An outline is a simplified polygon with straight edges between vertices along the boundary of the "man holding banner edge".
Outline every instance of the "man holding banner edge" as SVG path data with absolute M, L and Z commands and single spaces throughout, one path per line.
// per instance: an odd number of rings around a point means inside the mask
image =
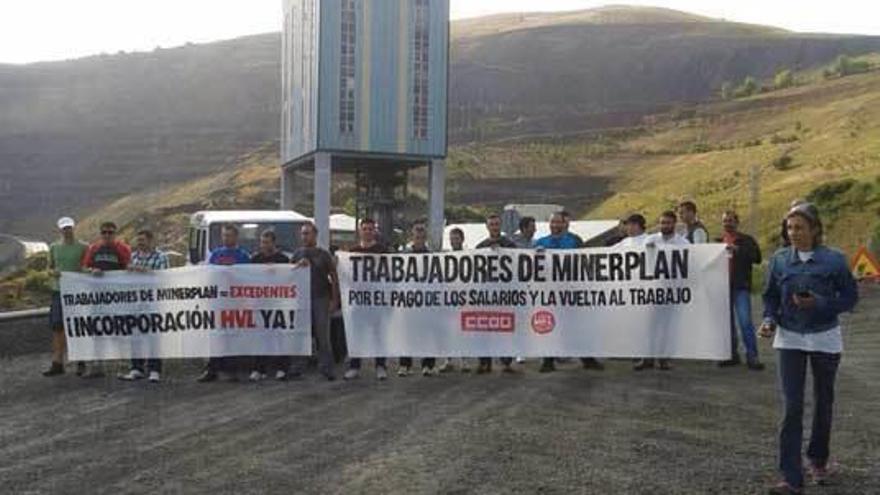
M 302 225 L 300 232 L 301 246 L 294 252 L 290 261 L 300 266 L 309 266 L 311 275 L 311 296 L 312 334 L 317 348 L 318 358 L 318 367 L 321 374 L 329 381 L 335 381 L 334 365 L 330 334 L 330 314 L 339 307 L 338 280 L 334 258 L 329 252 L 317 246 L 318 229 L 312 222 Z M 295 377 L 300 376 L 303 372 L 304 359 L 299 359 L 290 373 Z

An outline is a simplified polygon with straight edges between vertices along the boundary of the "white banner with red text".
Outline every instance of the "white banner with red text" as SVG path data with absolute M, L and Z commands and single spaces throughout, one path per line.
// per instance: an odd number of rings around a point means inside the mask
M 188 267 L 144 273 L 130 272 L 107 272 L 100 276 L 64 273 L 60 282 L 62 305 L 69 360 L 76 361 L 140 358 L 185 358 L 235 356 L 310 355 L 311 349 L 310 272 L 308 268 L 296 268 L 290 265 L 254 265 Z
M 342 305 L 349 355 L 357 357 L 626 357 L 660 357 L 716 360 L 729 359 L 731 346 L 728 258 L 724 244 L 708 244 L 683 247 L 650 247 L 639 250 L 609 248 L 557 251 L 494 249 L 450 253 L 377 255 L 338 253 Z

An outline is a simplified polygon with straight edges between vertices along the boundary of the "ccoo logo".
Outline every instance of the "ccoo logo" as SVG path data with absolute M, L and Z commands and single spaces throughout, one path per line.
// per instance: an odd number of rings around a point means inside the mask
M 488 332 L 513 333 L 515 329 L 515 313 L 501 312 L 481 311 L 461 312 L 461 330 L 467 332 Z

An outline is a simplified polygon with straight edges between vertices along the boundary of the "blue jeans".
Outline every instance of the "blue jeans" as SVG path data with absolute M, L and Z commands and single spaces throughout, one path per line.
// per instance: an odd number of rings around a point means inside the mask
M 743 289 L 732 289 L 732 306 L 736 322 L 739 327 L 746 352 L 747 361 L 757 360 L 758 354 L 756 336 L 756 331 L 752 319 L 751 296 L 750 291 Z M 731 324 L 732 357 L 737 356 L 738 348 L 736 325 Z
M 824 467 L 828 460 L 834 397 L 834 383 L 841 356 L 837 354 L 781 349 L 778 353 L 778 367 L 780 383 L 783 399 L 784 413 L 779 435 L 779 468 L 787 482 L 798 489 L 803 486 L 802 446 L 803 432 L 804 392 L 807 364 L 812 368 L 813 381 L 814 407 L 811 436 L 807 452 L 807 456 L 814 465 Z

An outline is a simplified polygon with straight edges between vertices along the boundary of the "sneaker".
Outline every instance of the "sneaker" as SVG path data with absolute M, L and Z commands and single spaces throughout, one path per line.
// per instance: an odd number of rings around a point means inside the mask
M 423 376 L 428 377 L 435 376 L 439 373 L 438 372 L 435 368 L 427 367 L 422 367 L 421 371 Z
M 654 359 L 641 359 L 632 367 L 636 371 L 641 371 L 654 368 L 655 364 Z
M 81 378 L 88 379 L 93 379 L 102 378 L 106 375 L 103 370 L 94 366 L 93 366 L 87 371 L 81 375 Z
M 218 380 L 218 374 L 215 372 L 210 370 L 206 370 L 197 378 L 197 382 L 202 383 L 213 382 Z
M 360 373 L 360 370 L 355 368 L 349 368 L 344 374 L 343 376 L 344 380 L 353 380 L 358 378 Z M 378 374 L 378 368 L 377 370 L 377 376 Z
M 132 369 L 127 373 L 118 375 L 118 379 L 125 381 L 134 381 L 139 380 L 144 378 L 145 376 L 143 372 L 137 369 Z
M 517 357 L 514 361 L 518 364 L 525 364 L 527 360 L 525 358 L 521 357 Z
M 321 373 L 327 381 L 331 381 L 331 382 L 336 380 L 336 375 L 332 372 L 323 372 Z
M 829 484 L 830 479 L 834 473 L 834 469 L 829 469 L 828 463 L 822 466 L 811 463 L 808 468 L 808 475 L 812 482 L 817 485 L 825 485 Z
M 799 495 L 804 493 L 803 489 L 799 489 L 795 488 L 791 485 L 785 481 L 781 481 L 776 485 L 768 490 L 768 495 Z
M 250 373 L 249 378 L 250 382 L 257 382 L 261 381 L 264 377 L 264 375 L 260 372 L 255 370 Z
M 279 381 L 283 381 L 287 380 L 287 372 L 286 372 L 282 370 L 278 370 L 275 374 L 275 380 Z
M 386 367 L 382 366 L 377 366 L 376 369 L 376 379 L 380 381 L 385 381 L 388 377 L 388 375 Z
M 64 369 L 63 365 L 59 363 L 53 362 L 50 367 L 50 368 L 42 372 L 42 376 L 47 377 L 57 376 L 64 374 Z
M 747 367 L 749 370 L 756 371 L 762 371 L 765 369 L 765 365 L 757 360 L 749 360 L 747 363 Z
M 605 369 L 605 366 L 595 358 L 582 358 L 582 368 L 586 370 L 594 370 L 601 371 Z
M 85 374 L 86 370 L 86 366 L 84 362 L 77 362 L 76 369 L 76 373 L 75 371 L 76 376 L 81 377 Z
M 672 370 L 672 365 L 670 360 L 668 359 L 660 359 L 659 362 L 659 369 L 663 371 L 668 371 Z
M 411 371 L 409 366 L 400 366 L 397 371 L 397 376 L 400 377 L 406 377 L 410 375 L 410 371 Z
M 720 368 L 734 367 L 741 364 L 741 360 L 739 355 L 734 355 L 732 358 L 724 361 L 718 362 L 717 365 Z
M 438 369 L 440 373 L 446 373 L 454 370 L 454 367 L 450 359 L 445 359 L 441 364 Z
M 148 381 L 152 383 L 159 383 L 161 379 L 160 377 L 160 373 L 157 371 L 150 371 L 149 374 Z

